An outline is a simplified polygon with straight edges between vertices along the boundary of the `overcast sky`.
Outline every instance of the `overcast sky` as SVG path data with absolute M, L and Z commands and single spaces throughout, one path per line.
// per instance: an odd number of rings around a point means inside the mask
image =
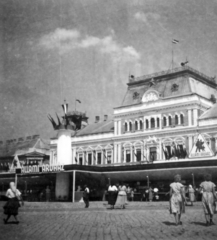
M 0 0 L 0 128 L 1 140 L 40 134 L 42 138 L 49 138 L 55 134 L 47 117 L 48 113 L 54 116 L 56 111 L 60 116 L 62 112 L 61 105 L 64 99 L 69 103 L 69 110 L 75 110 L 75 98 L 80 100 L 81 104 L 77 103 L 77 110 L 86 111 L 89 118 L 90 123 L 94 122 L 95 116 L 99 115 L 102 120 L 104 113 L 112 117 L 113 107 L 120 106 L 127 89 L 128 75 L 132 74 L 139 76 L 171 68 L 171 57 L 172 39 L 179 39 L 179 44 L 174 45 L 174 53 L 175 66 L 179 66 L 187 57 L 190 62 L 190 66 L 210 76 L 217 75 L 217 1 L 213 0 L 117 0 L 20 0 Z

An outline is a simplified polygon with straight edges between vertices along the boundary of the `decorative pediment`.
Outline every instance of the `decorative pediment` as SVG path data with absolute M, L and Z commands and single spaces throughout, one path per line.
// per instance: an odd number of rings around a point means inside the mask
M 148 102 L 155 101 L 159 99 L 159 93 L 155 90 L 148 90 L 148 92 L 147 90 L 143 96 L 142 101 L 143 102 Z

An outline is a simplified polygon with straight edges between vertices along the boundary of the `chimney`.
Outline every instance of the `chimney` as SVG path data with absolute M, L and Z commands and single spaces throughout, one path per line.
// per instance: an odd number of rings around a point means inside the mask
M 130 75 L 129 78 L 129 82 L 134 82 L 135 80 L 135 79 L 134 75 Z
M 39 138 L 39 135 L 34 135 L 33 134 L 32 139 L 36 139 Z
M 95 123 L 98 123 L 100 119 L 99 115 L 98 117 L 97 115 L 95 118 Z
M 32 136 L 28 136 L 27 135 L 26 140 L 31 140 L 32 138 Z
M 108 117 L 108 115 L 104 115 L 104 121 L 107 121 Z

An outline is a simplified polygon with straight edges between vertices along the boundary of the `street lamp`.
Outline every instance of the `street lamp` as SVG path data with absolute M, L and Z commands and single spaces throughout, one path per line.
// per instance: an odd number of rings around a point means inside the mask
M 25 196 L 27 193 L 27 182 L 25 180 Z
M 195 189 L 195 184 L 194 175 L 192 172 L 192 178 L 193 186 Z
M 149 176 L 147 176 L 147 185 L 149 189 Z

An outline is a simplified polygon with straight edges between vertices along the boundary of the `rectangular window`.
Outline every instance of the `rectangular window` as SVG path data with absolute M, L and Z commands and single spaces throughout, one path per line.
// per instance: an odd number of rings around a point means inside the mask
M 154 161 L 157 160 L 157 152 L 156 147 L 150 147 L 150 155 L 149 159 L 150 161 Z
M 83 165 L 83 155 L 81 154 L 79 154 L 79 160 L 78 158 L 79 162 L 79 165 Z
M 126 150 L 126 161 L 127 163 L 131 161 L 131 157 L 130 150 Z
M 136 149 L 136 161 L 139 162 L 141 161 L 141 149 Z
M 88 165 L 92 165 L 92 153 L 88 153 Z
M 101 164 L 102 159 L 101 154 L 102 156 L 101 152 L 98 152 L 97 155 L 97 164 Z
M 112 153 L 113 152 L 109 151 L 107 153 L 107 164 L 111 164 L 112 160 Z

